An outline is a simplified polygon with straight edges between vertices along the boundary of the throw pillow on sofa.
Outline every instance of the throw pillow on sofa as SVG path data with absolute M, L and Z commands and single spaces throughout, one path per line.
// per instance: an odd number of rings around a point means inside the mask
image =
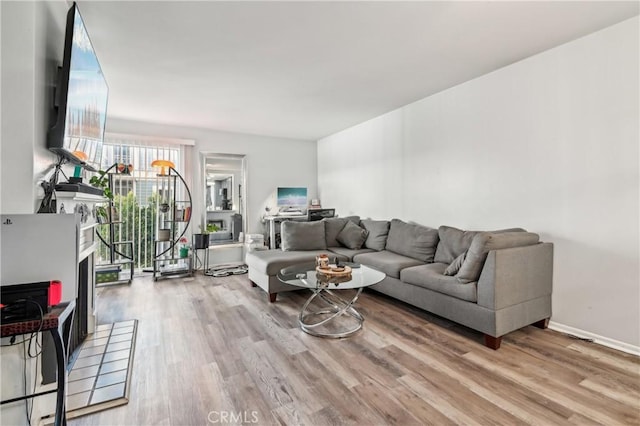
M 482 271 L 487 255 L 489 251 L 537 244 L 539 241 L 539 235 L 534 233 L 524 232 L 508 232 L 500 233 L 480 232 L 474 237 L 465 259 L 456 277 L 459 282 L 464 283 L 474 282 L 478 280 Z
M 463 230 L 448 226 L 441 226 L 438 228 L 439 240 L 435 255 L 434 262 L 450 264 L 458 257 L 469 249 L 473 239 L 480 231 L 463 231 Z
M 435 255 L 434 262 L 450 264 L 459 256 L 468 250 L 474 237 L 482 231 L 466 231 L 458 229 L 454 227 L 446 226 L 441 226 L 438 228 L 439 240 Z M 494 233 L 523 232 L 527 232 L 521 228 L 509 228 L 490 232 Z
M 390 222 L 383 220 L 361 220 L 360 225 L 369 233 L 364 244 L 365 247 L 378 251 L 384 250 L 386 245 L 390 226 Z
M 455 276 L 459 271 L 466 257 L 466 251 L 463 253 L 454 260 L 453 261 L 445 270 L 443 274 L 449 276 Z
M 417 224 L 409 224 L 397 219 L 392 219 L 385 249 L 395 253 L 428 263 L 433 262 L 437 244 L 438 244 L 438 230 Z
M 338 235 L 336 239 L 345 246 L 350 249 L 356 250 L 360 249 L 367 238 L 368 232 L 364 229 L 350 221 L 348 221 Z
M 322 221 L 307 222 L 285 221 L 281 223 L 281 249 L 284 251 L 309 250 L 322 250 L 327 249 L 325 237 L 325 223 Z
M 343 217 L 329 218 L 325 218 L 320 221 L 325 223 L 325 233 L 326 247 L 339 247 L 341 244 L 337 241 L 337 237 L 340 232 L 344 227 L 348 221 L 350 221 L 357 225 L 359 224 L 360 220 L 359 216 L 350 216 L 342 218 Z

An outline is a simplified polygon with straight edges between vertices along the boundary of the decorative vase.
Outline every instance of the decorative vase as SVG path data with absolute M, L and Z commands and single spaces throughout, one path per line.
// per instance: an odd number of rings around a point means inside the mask
M 329 259 L 327 254 L 321 254 L 317 256 L 316 257 L 316 265 L 320 268 L 328 268 L 329 266 Z
M 179 254 L 181 258 L 185 258 L 188 257 L 189 249 L 188 247 L 184 246 L 179 248 Z

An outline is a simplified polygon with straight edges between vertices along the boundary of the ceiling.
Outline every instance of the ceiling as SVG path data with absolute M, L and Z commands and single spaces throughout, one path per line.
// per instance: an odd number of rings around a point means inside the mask
M 298 139 L 316 140 L 535 54 L 637 15 L 639 11 L 639 2 L 557 2 L 448 2 L 220 2 L 78 1 L 79 7 L 110 87 L 109 116 L 147 122 Z

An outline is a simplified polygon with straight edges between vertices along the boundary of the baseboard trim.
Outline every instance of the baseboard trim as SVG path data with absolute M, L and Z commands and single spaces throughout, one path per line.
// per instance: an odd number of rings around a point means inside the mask
M 552 330 L 582 338 L 591 339 L 596 343 L 610 348 L 634 355 L 640 356 L 640 347 L 599 335 L 580 329 L 562 324 L 550 320 L 548 328 Z

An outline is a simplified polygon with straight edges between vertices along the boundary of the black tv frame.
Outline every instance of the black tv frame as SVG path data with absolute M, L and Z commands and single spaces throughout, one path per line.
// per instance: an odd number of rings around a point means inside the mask
M 67 120 L 67 106 L 69 90 L 69 85 L 71 69 L 71 59 L 73 44 L 73 38 L 76 12 L 85 25 L 77 5 L 75 1 L 67 13 L 63 57 L 63 62 L 62 67 L 58 67 L 57 83 L 54 98 L 54 109 L 56 113 L 56 118 L 54 123 L 47 133 L 47 148 L 69 162 L 73 164 L 79 165 L 89 171 L 97 172 L 98 170 L 84 160 L 75 155 L 65 147 L 65 128 Z M 98 59 L 90 39 L 89 43 L 96 59 L 99 68 L 101 69 Z M 102 145 L 103 141 L 96 141 L 96 143 Z M 109 89 L 105 79 L 104 83 Z

